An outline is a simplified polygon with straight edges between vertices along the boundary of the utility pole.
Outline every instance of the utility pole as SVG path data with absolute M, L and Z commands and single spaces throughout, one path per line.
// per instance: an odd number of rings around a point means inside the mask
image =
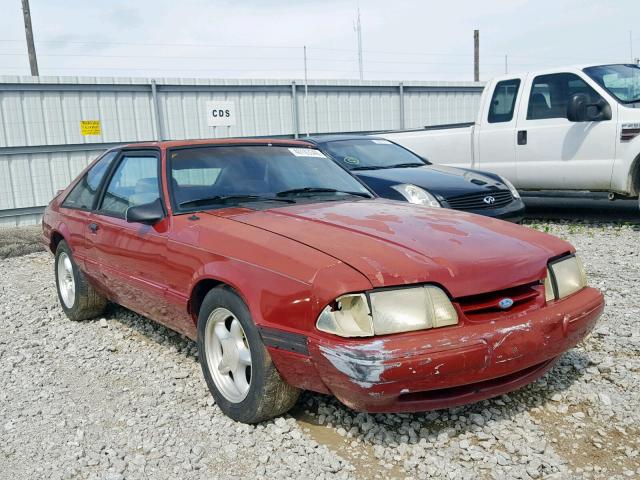
M 505 74 L 508 74 L 508 56 L 509 55 L 505 54 L 504 59 Z
M 477 82 L 479 81 L 479 30 L 475 29 L 474 32 L 474 81 Z
M 28 54 L 30 66 L 31 76 L 39 76 L 36 53 L 35 48 L 32 27 L 29 4 L 28 0 L 22 0 L 22 5 L 26 37 L 28 50 Z
M 305 46 L 303 47 L 304 57 L 304 114 L 306 135 L 309 136 L 308 108 L 308 86 L 307 53 L 307 47 Z
M 363 80 L 363 63 L 362 40 L 362 35 L 361 20 L 359 7 L 359 3 L 358 1 L 357 16 L 357 20 L 356 24 L 354 28 L 357 34 L 358 50 L 359 76 L 360 80 Z
M 630 29 L 629 34 L 629 39 L 630 57 L 632 64 L 634 60 L 633 51 L 633 33 Z

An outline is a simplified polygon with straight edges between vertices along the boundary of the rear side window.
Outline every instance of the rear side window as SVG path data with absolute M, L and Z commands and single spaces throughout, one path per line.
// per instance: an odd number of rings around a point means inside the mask
M 108 169 L 118 152 L 109 152 L 99 159 L 95 164 L 76 185 L 69 194 L 61 206 L 67 208 L 71 208 L 89 210 L 93 208 L 98 189 Z
M 126 210 L 131 207 L 153 202 L 160 197 L 158 170 L 158 158 L 154 155 L 141 155 L 124 155 L 108 183 L 99 212 L 109 215 L 124 218 Z
M 511 79 L 498 82 L 494 90 L 489 110 L 488 119 L 488 123 L 495 123 L 510 122 L 513 118 L 516 100 L 521 81 L 518 79 Z
M 556 118 L 567 118 L 567 105 L 571 97 L 575 94 L 585 94 L 589 99 L 589 103 L 596 103 L 602 98 L 596 91 L 577 75 L 570 73 L 558 73 L 538 76 L 534 79 L 531 90 L 528 104 L 527 119 L 532 120 Z

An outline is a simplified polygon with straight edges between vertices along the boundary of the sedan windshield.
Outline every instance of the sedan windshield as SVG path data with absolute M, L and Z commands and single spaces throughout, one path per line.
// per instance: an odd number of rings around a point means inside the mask
M 259 145 L 213 146 L 172 149 L 168 156 L 173 199 L 176 205 L 182 209 L 222 208 L 241 203 L 265 202 L 284 205 L 306 198 L 325 200 L 345 198 L 372 197 L 366 188 L 318 150 L 310 148 Z
M 355 139 L 353 140 L 339 140 L 327 142 L 323 145 L 323 149 L 327 152 L 346 168 L 350 170 L 380 169 L 410 167 L 423 166 L 427 164 L 425 161 L 410 151 L 387 140 L 381 139 Z
M 640 102 L 640 66 L 633 64 L 619 64 L 617 65 L 605 65 L 585 68 L 584 72 L 588 75 L 601 86 L 623 103 L 631 103 Z

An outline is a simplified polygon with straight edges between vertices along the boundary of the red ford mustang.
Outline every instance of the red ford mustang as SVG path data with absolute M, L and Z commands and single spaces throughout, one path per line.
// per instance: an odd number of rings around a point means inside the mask
M 61 306 L 70 319 L 79 320 L 99 315 L 111 300 L 197 340 L 205 380 L 221 410 L 238 421 L 257 422 L 284 413 L 293 406 L 302 388 L 334 395 L 350 408 L 373 412 L 421 411 L 464 404 L 511 391 L 542 376 L 561 354 L 581 340 L 593 327 L 604 306 L 602 293 L 587 286 L 582 264 L 570 244 L 549 235 L 501 221 L 460 212 L 377 199 L 362 184 L 306 142 L 268 140 L 226 140 L 136 144 L 111 150 L 91 164 L 71 185 L 52 200 L 43 217 L 44 240 L 55 256 L 55 275 Z

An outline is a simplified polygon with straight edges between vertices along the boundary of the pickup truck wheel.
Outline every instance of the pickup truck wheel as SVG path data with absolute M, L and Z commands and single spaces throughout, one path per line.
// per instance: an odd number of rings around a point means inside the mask
M 75 263 L 70 249 L 67 243 L 63 239 L 57 246 L 55 256 L 55 272 L 56 284 L 59 300 L 64 312 L 69 319 L 76 321 L 93 318 L 103 313 L 107 303 L 107 299 L 98 293 L 86 280 L 84 275 Z
M 245 423 L 257 423 L 285 413 L 295 404 L 301 391 L 284 382 L 275 367 L 262 341 L 259 333 L 243 300 L 230 289 L 219 287 L 211 290 L 206 296 L 200 309 L 198 321 L 198 343 L 199 359 L 208 388 L 222 412 L 234 420 Z

